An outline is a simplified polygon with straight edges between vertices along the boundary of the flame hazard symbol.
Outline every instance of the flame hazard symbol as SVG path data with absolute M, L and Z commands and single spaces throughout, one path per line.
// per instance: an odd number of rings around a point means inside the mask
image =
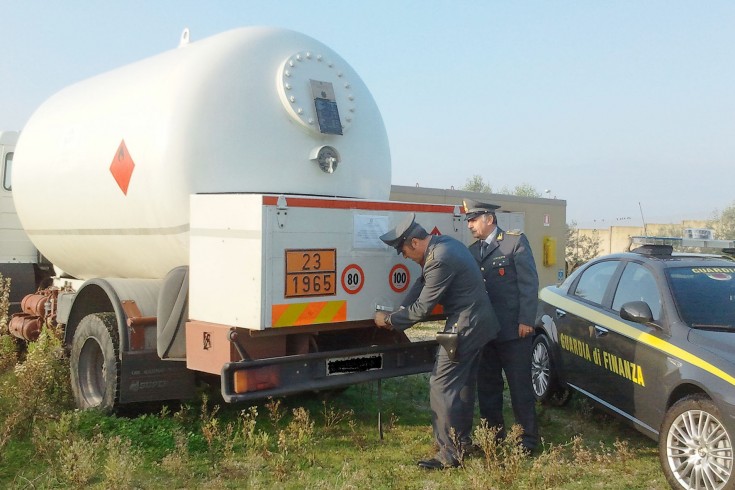
M 123 138 L 120 144 L 110 166 L 110 171 L 113 177 L 124 194 L 127 195 L 128 188 L 135 165 L 128 151 Z

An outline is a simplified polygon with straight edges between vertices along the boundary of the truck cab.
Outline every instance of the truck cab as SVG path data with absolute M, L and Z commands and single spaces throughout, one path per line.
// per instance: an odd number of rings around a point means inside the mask
M 39 270 L 37 272 L 38 252 L 23 229 L 17 215 L 12 195 L 12 167 L 15 148 L 19 135 L 17 131 L 2 131 L 0 135 L 0 156 L 2 184 L 0 188 L 0 273 L 5 278 L 11 278 L 10 311 L 14 312 L 19 310 L 20 302 L 23 296 L 35 290 L 39 279 Z

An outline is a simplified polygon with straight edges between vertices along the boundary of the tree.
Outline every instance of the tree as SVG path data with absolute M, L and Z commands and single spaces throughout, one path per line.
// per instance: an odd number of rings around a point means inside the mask
M 474 175 L 468 179 L 462 189 L 466 191 L 486 193 L 492 193 L 492 190 L 489 184 L 486 184 L 483 179 L 480 175 Z
M 647 232 L 650 235 L 661 237 L 683 237 L 684 231 L 684 225 L 680 223 L 678 224 L 669 224 L 653 225 L 649 225 Z
M 515 186 L 512 191 L 506 186 L 501 190 L 501 194 L 513 195 L 517 196 L 530 197 L 542 197 L 541 192 L 537 191 L 535 187 L 527 183 L 523 183 Z
M 541 193 L 533 186 L 527 183 L 521 183 L 523 184 L 516 185 L 513 190 L 506 186 L 501 189 L 500 194 L 511 195 L 526 197 L 542 197 Z M 482 176 L 478 175 L 474 175 L 468 179 L 461 189 L 466 191 L 486 193 L 492 193 L 492 189 L 490 185 L 485 182 Z
M 654 232 L 649 234 L 660 237 L 669 237 L 680 238 L 684 236 L 684 224 L 666 224 L 664 225 L 659 225 L 655 228 Z M 705 250 L 698 247 L 684 247 L 675 243 L 673 246 L 673 251 L 678 252 L 701 253 Z
M 715 238 L 723 240 L 735 240 L 735 201 L 733 204 L 726 208 L 710 225 L 715 231 Z
M 600 254 L 600 238 L 597 230 L 592 230 L 590 234 L 581 234 L 577 228 L 576 221 L 566 224 L 566 246 L 565 251 L 566 273 L 568 275 L 572 273 L 576 268 Z

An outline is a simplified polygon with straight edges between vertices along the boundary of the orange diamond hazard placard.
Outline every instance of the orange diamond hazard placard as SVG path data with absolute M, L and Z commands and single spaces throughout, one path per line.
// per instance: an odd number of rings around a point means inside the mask
M 110 171 L 118 185 L 124 194 L 127 195 L 128 188 L 135 165 L 126 147 L 124 140 L 122 140 L 110 166 Z

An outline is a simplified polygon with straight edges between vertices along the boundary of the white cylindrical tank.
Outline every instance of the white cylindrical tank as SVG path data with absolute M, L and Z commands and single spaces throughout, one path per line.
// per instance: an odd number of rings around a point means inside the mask
M 16 150 L 13 179 L 14 196 L 20 221 L 38 249 L 57 266 L 77 278 L 106 277 L 162 278 L 173 267 L 188 264 L 189 194 L 239 192 L 301 194 L 388 200 L 391 174 L 389 148 L 385 128 L 373 98 L 354 70 L 333 50 L 306 35 L 275 28 L 241 28 L 190 44 L 72 85 L 51 97 L 36 111 L 23 130 Z

